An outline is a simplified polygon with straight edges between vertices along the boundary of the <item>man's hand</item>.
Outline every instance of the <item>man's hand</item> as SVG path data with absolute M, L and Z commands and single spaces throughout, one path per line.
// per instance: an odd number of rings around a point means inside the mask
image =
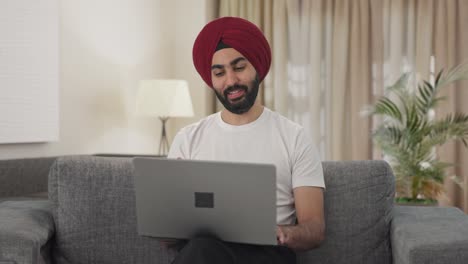
M 279 245 L 283 246 L 287 246 L 288 242 L 290 242 L 290 230 L 286 227 L 288 226 L 277 226 L 276 233 L 278 244 Z
M 324 226 L 320 224 L 311 222 L 307 222 L 302 224 L 294 225 L 283 225 L 277 226 L 276 234 L 277 234 L 278 245 L 286 246 L 296 251 L 306 251 L 318 247 L 324 238 Z
M 321 188 L 311 187 L 299 187 L 294 189 L 295 205 L 298 224 L 296 225 L 282 225 L 277 227 L 277 236 L 278 244 L 281 245 L 286 246 L 296 251 L 304 251 L 312 249 L 319 246 L 324 239 L 325 235 L 325 226 L 323 208 L 323 192 Z

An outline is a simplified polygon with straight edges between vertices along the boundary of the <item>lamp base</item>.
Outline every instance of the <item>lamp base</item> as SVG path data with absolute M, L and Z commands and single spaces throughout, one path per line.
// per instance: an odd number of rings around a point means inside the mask
M 161 138 L 159 146 L 159 155 L 163 156 L 167 156 L 169 149 L 169 145 L 167 136 L 166 131 L 166 123 L 169 118 L 170 117 L 159 117 L 162 123 L 162 127 Z

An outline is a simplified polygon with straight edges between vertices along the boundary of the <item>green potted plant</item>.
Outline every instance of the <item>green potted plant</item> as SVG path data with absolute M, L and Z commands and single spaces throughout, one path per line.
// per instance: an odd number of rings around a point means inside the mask
M 464 79 L 468 79 L 468 64 L 463 64 L 445 71 L 440 71 L 432 84 L 428 80 L 413 81 L 411 77 L 415 74 L 406 73 L 393 85 L 385 89 L 385 93 L 375 104 L 368 107 L 365 112 L 368 115 L 376 115 L 381 117 L 381 122 L 373 133 L 373 140 L 380 149 L 392 168 L 396 178 L 396 201 L 400 203 L 437 203 L 437 198 L 444 192 L 443 184 L 447 168 L 454 165 L 439 160 L 436 154 L 436 147 L 441 146 L 451 140 L 460 140 L 467 148 L 468 130 L 468 115 L 461 113 L 451 113 L 442 118 L 435 118 L 435 111 L 437 107 L 445 98 L 437 95 L 447 84 Z M 457 180 L 455 176 L 451 179 Z

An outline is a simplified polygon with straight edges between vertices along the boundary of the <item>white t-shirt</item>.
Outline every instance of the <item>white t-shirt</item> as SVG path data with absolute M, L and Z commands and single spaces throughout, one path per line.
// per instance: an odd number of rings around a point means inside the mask
M 308 186 L 325 187 L 321 162 L 316 149 L 309 138 L 305 135 L 304 128 L 265 107 L 259 119 L 245 125 L 235 126 L 224 122 L 221 117 L 221 112 L 213 114 L 199 121 L 180 130 L 174 139 L 167 158 L 176 158 L 200 160 L 226 161 L 275 164 L 277 173 L 277 225 L 293 224 L 296 219 L 295 214 L 293 189 L 302 186 Z

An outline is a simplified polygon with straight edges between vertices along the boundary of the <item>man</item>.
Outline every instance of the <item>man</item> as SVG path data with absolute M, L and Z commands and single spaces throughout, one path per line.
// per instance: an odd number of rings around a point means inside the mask
M 271 61 L 271 53 L 269 45 L 262 33 L 256 26 L 247 20 L 231 17 L 224 17 L 208 23 L 202 30 L 195 41 L 193 49 L 194 66 L 208 86 L 212 88 L 225 109 L 184 128 L 176 136 L 169 153 L 169 158 L 231 161 L 275 164 L 277 171 L 277 230 L 278 246 L 264 246 L 229 243 L 209 238 L 197 238 L 190 241 L 179 253 L 174 263 L 295 263 L 295 251 L 308 250 L 317 247 L 324 238 L 323 190 L 324 186 L 323 172 L 317 152 L 301 126 L 270 110 L 260 104 L 256 99 L 260 83 L 268 72 Z

